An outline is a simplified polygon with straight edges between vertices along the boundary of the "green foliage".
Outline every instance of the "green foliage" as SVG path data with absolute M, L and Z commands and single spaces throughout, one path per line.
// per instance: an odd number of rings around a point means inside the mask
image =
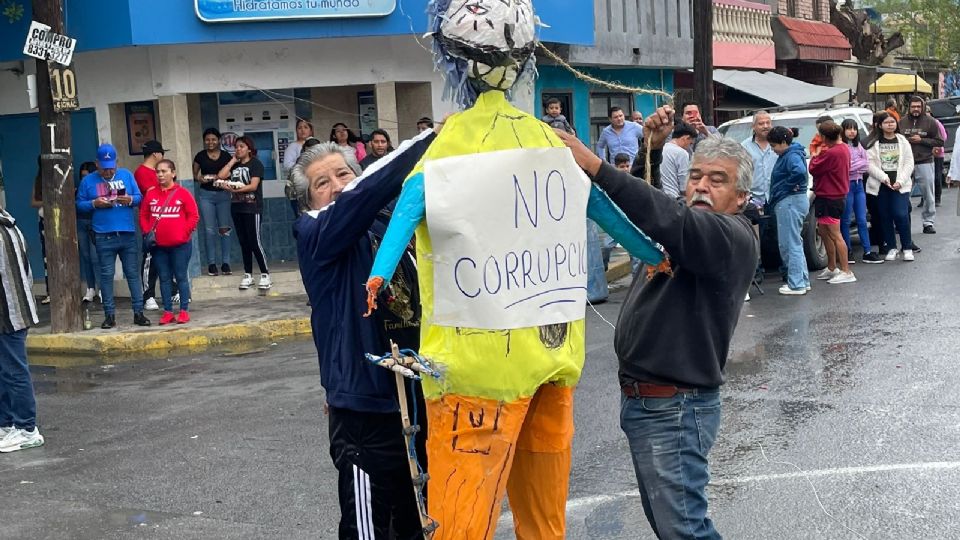
M 907 40 L 911 54 L 922 57 L 932 57 L 947 62 L 954 62 L 960 52 L 960 0 L 877 0 L 875 6 L 878 11 L 883 14 L 883 28 L 899 30 Z

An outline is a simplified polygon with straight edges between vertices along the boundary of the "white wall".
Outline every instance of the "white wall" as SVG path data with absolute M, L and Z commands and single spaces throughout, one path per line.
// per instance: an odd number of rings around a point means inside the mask
M 434 72 L 431 55 L 409 36 L 385 37 L 165 46 L 116 49 L 79 53 L 75 57 L 81 107 L 95 107 L 97 115 L 98 129 L 101 140 L 111 140 L 124 135 L 112 133 L 108 104 L 152 99 L 165 95 L 244 90 L 249 86 L 267 89 L 361 85 L 371 85 L 381 82 L 431 82 L 433 116 L 439 119 L 456 108 L 441 99 L 443 83 L 439 73 Z M 25 88 L 25 77 L 18 78 L 9 71 L 0 71 L 0 115 L 29 112 Z M 28 72 L 33 72 L 33 62 L 27 61 Z M 0 64 L 0 70 L 15 63 Z

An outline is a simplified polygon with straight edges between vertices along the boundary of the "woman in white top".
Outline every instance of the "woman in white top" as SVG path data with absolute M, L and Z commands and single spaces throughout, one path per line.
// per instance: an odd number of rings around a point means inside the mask
M 289 171 L 295 165 L 298 158 L 302 151 L 303 144 L 306 140 L 314 135 L 314 130 L 312 124 L 303 118 L 297 120 L 295 129 L 297 140 L 288 144 L 284 153 L 283 166 L 285 170 Z
M 904 261 L 914 261 L 914 255 L 910 229 L 910 198 L 914 160 L 910 142 L 899 131 L 898 123 L 894 117 L 885 112 L 881 112 L 874 115 L 874 128 L 867 146 L 867 151 L 869 166 L 869 176 L 866 187 L 866 192 L 878 196 L 877 206 L 885 245 L 889 250 L 885 257 L 885 261 L 895 261 L 898 255 L 895 232 L 899 234 Z

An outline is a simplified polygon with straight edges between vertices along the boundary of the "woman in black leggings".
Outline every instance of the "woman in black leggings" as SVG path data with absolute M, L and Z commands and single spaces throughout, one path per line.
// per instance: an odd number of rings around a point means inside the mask
M 258 289 L 269 289 L 272 283 L 260 237 L 260 229 L 263 200 L 262 180 L 264 173 L 264 167 L 257 157 L 254 141 L 249 136 L 242 136 L 236 140 L 234 157 L 219 171 L 217 185 L 232 193 L 231 212 L 234 225 L 240 245 L 244 268 L 244 275 L 239 285 L 240 290 L 249 289 L 253 284 L 253 258 L 256 258 L 261 274 L 258 284 Z

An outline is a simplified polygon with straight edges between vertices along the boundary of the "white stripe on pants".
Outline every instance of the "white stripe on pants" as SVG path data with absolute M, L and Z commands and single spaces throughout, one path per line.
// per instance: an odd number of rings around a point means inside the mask
M 375 540 L 375 531 L 373 526 L 372 505 L 371 491 L 369 477 L 364 471 L 354 464 L 353 466 L 354 476 L 354 481 L 355 511 L 357 523 L 357 529 L 360 540 Z

